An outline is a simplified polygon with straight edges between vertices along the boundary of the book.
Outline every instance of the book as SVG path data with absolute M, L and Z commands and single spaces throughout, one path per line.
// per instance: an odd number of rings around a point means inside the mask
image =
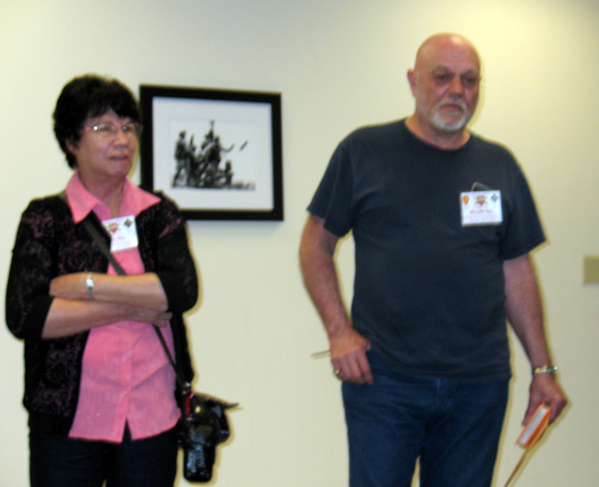
M 537 409 L 533 415 L 525 425 L 523 430 L 515 443 L 525 449 L 519 461 L 510 476 L 504 487 L 508 487 L 512 480 L 514 479 L 517 472 L 523 464 L 527 456 L 547 429 L 549 422 L 551 410 L 550 406 L 542 403 Z
M 524 427 L 516 443 L 522 447 L 527 447 L 533 439 L 538 439 L 537 437 L 538 433 L 542 433 L 547 426 L 551 409 L 549 405 L 541 404 Z

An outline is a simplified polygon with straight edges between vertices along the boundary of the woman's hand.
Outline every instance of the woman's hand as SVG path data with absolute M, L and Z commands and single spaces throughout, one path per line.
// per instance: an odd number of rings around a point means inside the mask
M 58 276 L 50 281 L 49 295 L 53 297 L 58 297 L 68 299 L 73 299 L 80 300 L 89 299 L 89 296 L 86 285 L 87 273 L 79 272 L 80 273 L 75 273 Z
M 172 312 L 164 312 L 144 309 L 136 308 L 131 308 L 131 315 L 128 319 L 131 321 L 139 322 L 160 327 L 165 327 L 168 323 L 172 316 Z

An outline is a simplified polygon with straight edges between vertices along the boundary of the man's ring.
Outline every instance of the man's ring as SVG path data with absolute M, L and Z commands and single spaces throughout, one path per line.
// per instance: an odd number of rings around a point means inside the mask
M 335 369 L 334 371 L 334 375 L 338 378 L 340 378 L 341 369 Z

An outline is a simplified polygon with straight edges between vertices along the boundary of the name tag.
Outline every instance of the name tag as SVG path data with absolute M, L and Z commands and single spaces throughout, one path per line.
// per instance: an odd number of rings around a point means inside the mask
M 499 224 L 503 221 L 501 199 L 501 193 L 498 189 L 488 191 L 480 191 L 462 192 L 460 196 L 462 226 L 477 225 Z
M 132 215 L 102 221 L 103 225 L 111 237 L 111 252 L 114 252 L 131 248 L 136 248 L 138 245 L 138 239 L 135 222 L 135 217 Z

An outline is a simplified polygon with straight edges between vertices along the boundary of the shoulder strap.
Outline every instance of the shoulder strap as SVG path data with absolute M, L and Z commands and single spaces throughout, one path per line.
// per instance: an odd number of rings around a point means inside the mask
M 98 247 L 102 252 L 109 260 L 113 267 L 119 275 L 126 275 L 126 273 L 120 264 L 116 260 L 112 253 L 110 251 L 106 243 L 90 220 L 91 213 L 82 221 L 89 235 L 91 236 Z

